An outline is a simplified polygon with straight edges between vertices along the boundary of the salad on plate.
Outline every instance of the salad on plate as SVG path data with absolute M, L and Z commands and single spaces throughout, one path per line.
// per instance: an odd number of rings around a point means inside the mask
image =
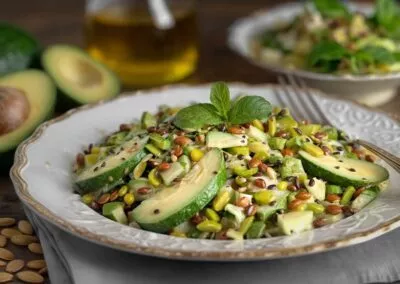
M 290 22 L 281 23 L 274 30 L 265 30 L 257 34 L 251 44 L 256 58 L 265 64 L 284 66 L 291 69 L 300 69 L 314 72 L 347 75 L 383 74 L 400 72 L 400 5 L 394 0 L 377 0 L 372 15 L 366 15 L 352 10 L 340 0 L 313 0 L 304 5 L 304 11 L 298 15 Z
M 120 125 L 118 130 L 97 143 L 86 146 L 82 152 L 77 154 L 73 167 L 75 189 L 81 196 L 82 201 L 100 214 L 121 224 L 178 237 L 222 240 L 227 239 L 237 240 L 267 238 L 298 233 L 331 224 L 356 213 L 373 201 L 387 185 L 389 174 L 385 168 L 376 163 L 377 158 L 355 143 L 349 140 L 344 133 L 331 126 L 295 120 L 286 108 L 274 107 L 264 98 L 259 96 L 241 95 L 232 100 L 227 85 L 219 81 L 211 86 L 210 103 L 200 103 L 181 108 L 162 106 L 156 114 L 144 112 L 140 120 Z

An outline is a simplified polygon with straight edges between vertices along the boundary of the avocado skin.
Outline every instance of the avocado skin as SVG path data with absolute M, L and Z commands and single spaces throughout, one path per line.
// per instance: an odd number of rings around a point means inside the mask
M 309 175 L 321 178 L 330 183 L 343 186 L 347 186 L 351 185 L 355 187 L 360 187 L 364 186 L 371 185 L 371 183 L 367 181 L 357 180 L 352 179 L 341 176 L 334 174 L 328 170 L 324 169 L 321 167 L 317 166 L 311 162 L 304 158 L 300 156 L 303 166 L 305 170 Z M 385 168 L 385 174 L 380 181 L 373 184 L 377 184 L 389 178 L 389 173 Z
M 219 171 L 209 183 L 196 198 L 189 204 L 185 207 L 174 214 L 163 220 L 157 223 L 150 224 L 142 223 L 138 222 L 143 229 L 155 232 L 163 233 L 167 232 L 172 228 L 180 224 L 196 214 L 196 213 L 204 208 L 215 196 L 218 192 L 221 187 L 225 184 L 227 178 L 225 166 L 223 157 L 221 159 L 221 163 Z
M 23 70 L 33 66 L 35 60 L 40 52 L 40 47 L 38 42 L 34 39 L 32 35 L 13 25 L 6 23 L 0 23 L 0 76 L 2 76 L 14 72 Z

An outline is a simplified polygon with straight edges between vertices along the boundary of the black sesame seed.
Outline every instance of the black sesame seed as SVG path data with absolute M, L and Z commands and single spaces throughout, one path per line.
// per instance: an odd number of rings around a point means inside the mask
M 244 135 L 241 137 L 245 139 L 247 137 Z
M 311 178 L 309 182 L 309 186 L 314 186 L 315 184 L 315 182 L 314 178 Z
M 244 144 L 245 142 L 245 140 L 240 140 L 242 141 L 240 142 Z
M 239 160 L 243 160 L 244 159 L 244 155 L 240 154 L 239 153 L 238 158 Z
M 337 160 L 342 163 L 343 163 L 343 160 Z
M 106 166 L 106 162 L 104 161 L 101 165 L 101 167 L 105 167 Z
M 340 167 L 338 166 L 333 167 L 336 169 L 340 169 Z
M 304 134 L 303 133 L 299 128 L 295 127 L 294 130 L 300 135 Z
M 339 146 L 340 147 L 337 147 L 338 152 L 339 151 L 343 151 L 344 150 L 343 147 Z
M 349 168 L 348 170 L 352 172 L 356 172 L 357 171 L 353 168 Z
M 219 173 L 217 171 L 213 171 L 213 175 L 214 173 L 215 175 Z
M 364 176 L 362 179 L 363 180 L 367 180 Z
M 274 206 L 277 202 L 275 201 L 273 201 L 269 203 L 270 206 Z
M 268 186 L 267 189 L 272 190 L 276 188 L 276 185 L 274 184 L 272 184 Z
M 127 159 L 123 157 L 122 156 L 121 160 L 124 161 Z
M 93 171 L 95 172 L 100 168 L 97 167 L 95 167 Z
M 153 214 L 159 214 L 160 212 L 160 210 L 159 209 L 155 209 L 153 212 L 155 213 Z
M 311 142 L 312 140 L 311 139 L 307 137 L 305 140 L 307 141 L 305 142 Z
M 339 151 L 335 151 L 334 153 L 333 151 L 333 155 L 340 155 L 340 152 Z

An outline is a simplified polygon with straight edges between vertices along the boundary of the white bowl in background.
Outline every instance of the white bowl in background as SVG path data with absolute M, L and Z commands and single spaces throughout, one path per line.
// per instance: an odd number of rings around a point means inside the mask
M 262 68 L 279 73 L 291 73 L 303 79 L 308 86 L 321 90 L 328 94 L 333 94 L 339 97 L 358 101 L 369 106 L 377 106 L 386 103 L 397 95 L 397 89 L 400 85 L 400 73 L 381 74 L 373 75 L 337 75 L 312 72 L 298 69 L 294 70 L 262 62 L 254 56 L 251 46 L 255 36 L 268 29 L 272 30 L 279 23 L 292 21 L 294 17 L 302 12 L 304 8 L 304 3 L 288 3 L 271 9 L 259 10 L 247 17 L 236 20 L 229 29 L 228 40 L 228 46 L 234 51 L 245 58 L 250 62 Z M 374 10 L 371 4 L 350 3 L 350 9 L 369 14 Z

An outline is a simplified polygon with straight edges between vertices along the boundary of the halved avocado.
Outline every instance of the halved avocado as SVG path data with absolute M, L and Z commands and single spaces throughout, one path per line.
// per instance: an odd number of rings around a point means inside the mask
M 50 77 L 41 71 L 31 69 L 10 74 L 0 78 L 0 171 L 4 171 L 8 170 L 13 160 L 13 150 L 26 138 L 35 130 L 38 125 L 50 117 L 53 113 L 56 100 L 56 88 Z
M 166 232 L 170 229 L 180 224 L 202 209 L 212 200 L 219 190 L 226 183 L 226 173 L 223 155 L 221 150 L 215 148 L 208 152 L 189 172 L 180 182 L 172 186 L 163 189 L 150 198 L 144 201 L 131 212 L 131 217 L 144 229 L 156 232 Z
M 79 48 L 74 46 L 58 44 L 59 45 L 52 45 L 43 51 L 41 60 L 43 68 L 52 77 L 60 91 L 60 98 L 63 98 L 68 107 L 78 105 L 97 102 L 98 101 L 112 98 L 118 94 L 120 90 L 120 82 L 116 75 L 104 65 L 92 59 L 89 55 Z

